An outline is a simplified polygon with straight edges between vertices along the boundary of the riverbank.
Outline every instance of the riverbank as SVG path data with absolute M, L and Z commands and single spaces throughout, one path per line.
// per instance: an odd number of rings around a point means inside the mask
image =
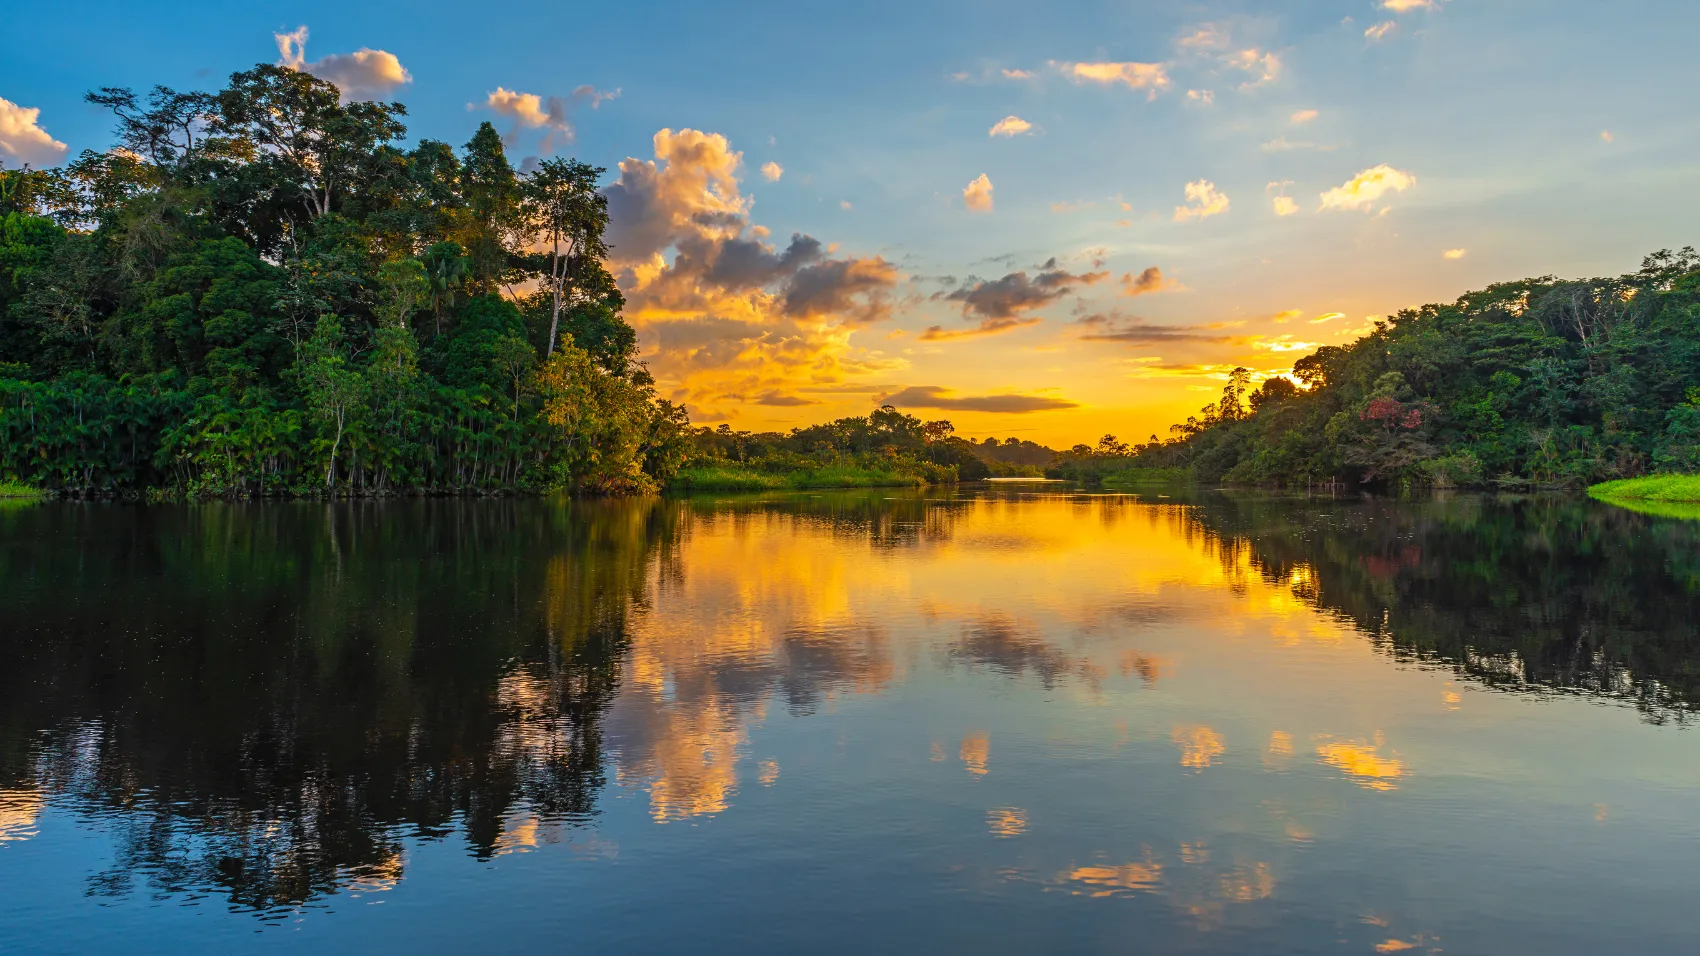
M 1654 515 L 1700 521 L 1700 475 L 1663 474 L 1604 482 L 1589 487 L 1588 494 L 1595 499 L 1612 505 Z
M 767 472 L 732 464 L 682 468 L 667 486 L 667 490 L 686 492 L 714 491 L 725 492 L 750 491 L 844 489 L 892 487 L 922 487 L 929 483 L 925 475 L 900 468 L 885 469 L 843 465 L 830 465 L 812 469 L 800 469 L 784 472 Z

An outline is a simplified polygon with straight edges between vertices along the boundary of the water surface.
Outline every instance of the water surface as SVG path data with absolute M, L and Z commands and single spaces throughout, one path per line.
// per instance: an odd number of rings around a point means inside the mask
M 1700 859 L 1700 738 L 1689 726 L 1700 688 L 1700 526 L 1568 499 L 1460 497 L 1420 501 L 1203 495 L 1183 500 L 1010 485 L 974 492 L 821 494 L 606 502 L 437 501 L 153 507 L 61 503 L 0 510 L 0 952 L 680 951 L 1691 953 Z

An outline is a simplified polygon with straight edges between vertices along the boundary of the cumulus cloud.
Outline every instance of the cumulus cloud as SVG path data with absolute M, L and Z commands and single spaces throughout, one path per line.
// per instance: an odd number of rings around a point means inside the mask
M 1072 273 L 1058 266 L 1056 258 L 1052 258 L 1045 263 L 1036 274 L 1030 277 L 1026 271 L 1013 272 L 992 280 L 971 279 L 956 289 L 934 297 L 961 304 L 964 316 L 986 319 L 1008 319 L 1051 303 L 1083 285 L 1090 285 L 1109 277 L 1107 272 Z
M 400 86 L 411 82 L 412 78 L 396 56 L 386 51 L 363 48 L 351 54 L 332 54 L 310 63 L 306 60 L 304 48 L 310 34 L 306 26 L 299 26 L 295 31 L 273 34 L 280 54 L 279 66 L 307 73 L 336 85 L 344 102 L 376 99 L 387 95 Z
M 506 139 L 511 143 L 521 128 L 544 129 L 550 130 L 540 148 L 545 153 L 552 151 L 557 139 L 570 144 L 574 139 L 575 131 L 570 121 L 570 112 L 573 105 L 588 103 L 592 109 L 598 108 L 601 102 L 618 97 L 620 91 L 604 92 L 584 84 L 574 90 L 570 100 L 557 96 L 544 97 L 538 94 L 510 91 L 501 87 L 488 94 L 485 105 L 498 114 L 514 121 L 514 127 Z
M 852 332 L 891 314 L 890 294 L 903 278 L 893 264 L 878 256 L 843 256 L 815 237 L 795 233 L 785 244 L 769 242 L 767 230 L 749 221 L 750 200 L 742 194 L 739 176 L 743 157 L 724 136 L 688 129 L 663 129 L 654 136 L 654 159 L 627 158 L 619 164 L 619 178 L 609 186 L 611 265 L 628 302 L 627 314 L 639 331 L 644 355 L 666 396 L 687 403 L 699 420 L 722 420 L 736 412 L 731 403 L 789 407 L 800 389 L 842 386 L 852 379 L 900 370 L 907 362 L 851 343 Z
M 1213 104 L 1214 100 L 1214 91 L 1207 89 L 1189 89 L 1186 94 L 1186 98 L 1189 103 L 1202 106 L 1207 106 Z
M 1215 51 L 1226 49 L 1230 44 L 1230 40 L 1226 32 L 1216 24 L 1207 23 L 1189 28 L 1189 31 L 1175 41 L 1176 47 L 1184 51 Z
M 760 168 L 761 173 L 765 179 L 771 182 L 776 182 L 780 180 L 784 172 L 783 167 L 776 162 L 769 161 Z
M 1159 267 L 1151 266 L 1138 273 L 1128 272 L 1121 276 L 1122 290 L 1121 295 L 1125 297 L 1134 297 L 1163 291 L 1174 286 L 1174 282 L 1163 275 Z
M 54 165 L 64 158 L 68 150 L 67 144 L 52 138 L 39 123 L 40 109 L 22 106 L 0 97 L 0 156 L 17 165 L 27 163 L 39 166 Z
M 1278 55 L 1272 52 L 1267 52 L 1253 48 L 1238 51 L 1222 58 L 1226 65 L 1250 74 L 1250 78 L 1240 85 L 1240 90 L 1250 89 L 1272 83 L 1279 78 L 1283 65 Z
M 882 396 L 880 402 L 900 408 L 919 408 L 1018 414 L 1079 408 L 1079 403 L 1064 398 L 1045 395 L 1006 394 L 975 396 L 956 395 L 953 390 L 938 386 L 910 386 L 897 392 Z
M 1290 117 L 1290 122 L 1295 125 L 1300 125 L 1310 122 L 1318 117 L 1319 111 L 1315 109 L 1305 109 L 1293 112 Z
M 1403 192 L 1416 184 L 1416 177 L 1411 173 L 1397 169 L 1386 163 L 1364 170 L 1345 183 L 1321 194 L 1321 209 L 1371 209 L 1377 201 L 1390 192 Z
M 1402 13 L 1422 9 L 1438 9 L 1438 4 L 1433 0 L 1382 0 L 1381 7 L 1396 13 Z
M 986 174 L 982 174 L 969 183 L 962 193 L 966 208 L 971 211 L 980 212 L 992 212 L 994 203 L 993 196 L 993 185 Z
M 1455 248 L 1446 250 L 1442 254 L 1444 259 L 1449 260 L 1459 260 L 1464 258 L 1467 254 L 1468 250 L 1465 248 Z
M 1077 83 L 1093 82 L 1106 85 L 1121 84 L 1131 89 L 1145 89 L 1149 99 L 1154 99 L 1158 93 L 1169 88 L 1171 84 L 1166 65 L 1159 63 L 1121 62 L 1052 62 L 1054 67 Z
M 1030 133 L 1033 128 L 1032 124 L 1014 115 L 1009 115 L 995 123 L 989 130 L 988 136 L 994 138 L 999 136 L 1012 137 Z
M 1273 197 L 1273 209 L 1276 215 L 1284 217 L 1296 214 L 1299 210 L 1297 203 L 1290 197 L 1282 195 Z
M 1393 21 L 1385 21 L 1366 28 L 1363 35 L 1372 42 L 1381 40 L 1397 29 L 1397 24 Z
M 1189 204 L 1175 207 L 1174 221 L 1181 222 L 1197 219 L 1202 219 L 1225 212 L 1229 208 L 1230 202 L 1229 198 L 1218 190 L 1214 183 L 1207 180 L 1198 180 L 1186 184 L 1184 193 Z

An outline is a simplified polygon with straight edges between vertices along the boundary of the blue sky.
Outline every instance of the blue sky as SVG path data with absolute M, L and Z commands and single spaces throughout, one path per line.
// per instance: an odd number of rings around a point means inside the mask
M 969 434 L 1020 434 L 1066 444 L 1108 431 L 1143 437 L 1208 400 L 1233 363 L 1274 374 L 1315 343 L 1339 344 L 1374 316 L 1524 275 L 1631 271 L 1644 253 L 1700 239 L 1700 125 L 1689 106 L 1700 70 L 1690 48 L 1700 16 L 1693 4 L 1491 0 L 1319 0 L 1287 3 L 886 3 L 502 7 L 459 4 L 28 4 L 8 13 L 15 42 L 0 65 L 0 95 L 73 153 L 108 146 L 109 120 L 79 98 L 96 85 L 215 87 L 230 72 L 280 57 L 273 35 L 308 26 L 305 65 L 365 48 L 392 53 L 412 79 L 389 94 L 409 105 L 411 134 L 463 143 L 485 118 L 513 136 L 514 157 L 537 154 L 544 143 L 620 173 L 621 160 L 656 162 L 657 131 L 701 130 L 733 175 L 743 238 L 784 248 L 792 232 L 815 237 L 869 281 L 844 294 L 845 313 L 786 310 L 784 285 L 710 286 L 672 266 L 677 242 L 728 240 L 674 231 L 651 263 L 626 262 L 621 272 L 657 378 L 701 420 L 768 428 L 859 412 L 881 397 L 900 397 L 919 415 L 950 415 Z M 567 99 L 582 85 L 619 96 L 570 110 L 573 143 L 546 127 L 528 128 L 489 107 L 497 89 Z M 1323 210 L 1322 195 L 1384 165 L 1387 188 L 1366 202 L 1361 187 Z M 1010 291 L 1019 272 L 1033 295 L 1005 306 L 969 293 Z M 983 174 L 992 187 L 991 209 L 970 209 L 963 190 Z M 664 307 L 640 286 L 665 279 L 673 291 Z M 1008 115 L 1028 126 L 1017 136 L 988 135 Z M 665 215 L 661 193 L 627 207 Z M 1132 297 L 1133 278 L 1153 267 L 1161 274 Z M 759 171 L 769 161 L 784 168 L 777 182 Z M 1211 189 L 1188 203 L 1189 182 Z

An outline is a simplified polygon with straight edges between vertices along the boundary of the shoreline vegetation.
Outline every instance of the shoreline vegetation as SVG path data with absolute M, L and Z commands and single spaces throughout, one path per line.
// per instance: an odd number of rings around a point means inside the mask
M 1636 478 L 1603 482 L 1587 488 L 1589 496 L 1604 503 L 1651 515 L 1700 521 L 1700 475 L 1688 474 L 1658 474 Z
M 0 479 L 54 496 L 147 498 L 538 494 L 633 495 L 667 490 L 899 487 L 1003 477 L 1047 477 L 1112 488 L 1172 482 L 1287 487 L 1571 489 L 1652 474 L 1700 472 L 1700 256 L 1693 249 L 1649 255 L 1637 272 L 1615 278 L 1513 281 L 1374 321 L 1357 341 L 1299 357 L 1290 373 L 1200 370 L 1225 381 L 1220 398 L 1160 437 L 1130 445 L 1110 436 L 1060 452 L 1018 439 L 967 441 L 946 421 L 923 421 L 891 407 L 781 434 L 692 426 L 685 408 L 659 396 L 606 263 L 609 214 L 600 168 L 558 157 L 515 170 L 493 125 L 483 122 L 461 149 L 428 139 L 406 147 L 403 104 L 342 100 L 335 85 L 296 70 L 263 64 L 232 76 L 219 93 L 101 88 L 85 98 L 114 114 L 118 146 L 45 170 L 0 170 Z

